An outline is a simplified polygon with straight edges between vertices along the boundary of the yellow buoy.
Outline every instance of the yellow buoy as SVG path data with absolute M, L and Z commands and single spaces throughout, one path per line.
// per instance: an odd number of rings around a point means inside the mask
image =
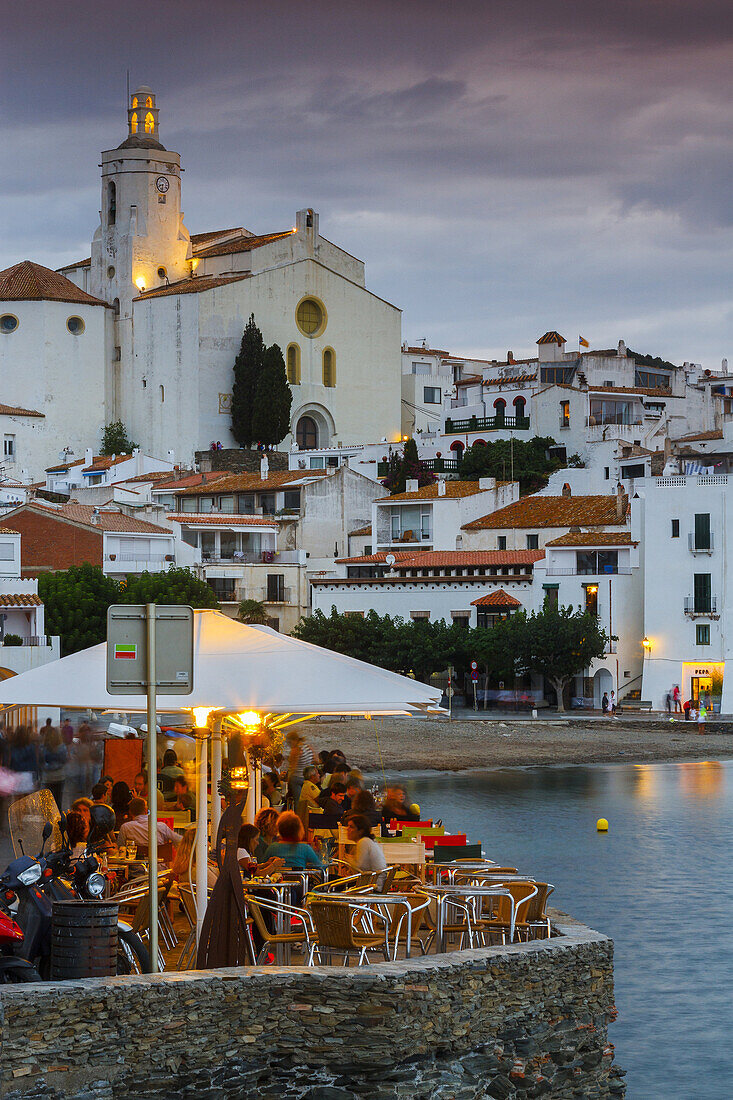
M 607 832 L 609 828 L 608 820 L 601 818 L 597 822 L 597 832 Z
M 420 807 L 417 803 L 413 803 L 409 808 L 412 813 L 415 813 L 419 815 L 420 811 Z

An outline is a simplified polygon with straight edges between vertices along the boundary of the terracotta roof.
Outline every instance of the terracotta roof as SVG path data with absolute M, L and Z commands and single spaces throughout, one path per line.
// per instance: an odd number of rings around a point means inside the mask
M 36 411 L 18 407 L 6 405 L 0 405 L 0 415 L 8 415 L 25 416 L 45 418 L 45 414 Z
M 279 488 L 294 484 L 298 484 L 330 475 L 325 470 L 299 471 L 274 471 L 270 470 L 266 480 L 262 479 L 259 473 L 231 474 L 219 480 L 216 485 L 216 493 L 240 492 L 255 491 L 260 490 L 265 491 Z M 210 491 L 202 485 L 191 488 L 184 489 L 180 495 L 201 495 Z
M 499 385 L 514 386 L 536 380 L 537 376 L 536 372 L 517 375 L 509 375 L 488 379 L 479 377 L 475 378 L 461 380 L 454 385 L 461 386 L 480 383 L 484 386 L 492 386 Z M 452 413 L 460 410 L 460 405 L 451 410 Z
M 28 260 L 25 260 L 0 272 L 0 301 L 19 301 L 44 300 L 112 307 L 82 290 L 59 273 Z
M 250 251 L 276 241 L 293 235 L 293 229 L 256 236 L 242 236 L 195 250 L 194 256 L 201 259 Z
M 454 358 L 450 352 L 444 350 L 420 347 L 414 347 L 408 346 L 407 348 L 403 348 L 403 353 L 407 354 L 433 356 L 441 356 L 449 358 Z
M 475 375 L 463 378 L 459 380 L 455 383 L 456 387 L 460 387 L 464 386 L 473 385 L 480 383 L 484 380 L 481 375 Z
M 550 541 L 545 545 L 550 547 L 611 546 L 624 546 L 639 545 L 636 541 L 632 542 L 630 532 L 602 532 L 583 531 L 579 532 L 570 532 Z
M 510 607 L 516 608 L 521 606 L 521 602 L 501 589 L 497 589 L 473 601 L 472 606 Z
M 537 345 L 559 344 L 563 344 L 566 342 L 564 337 L 563 337 L 556 331 L 552 330 L 547 332 L 537 340 Z
M 545 556 L 544 550 L 525 550 L 507 551 L 424 551 L 399 561 L 399 569 L 417 568 L 478 566 L 533 564 Z
M 133 300 L 137 301 L 166 296 L 200 293 L 211 290 L 223 285 L 249 278 L 249 274 L 239 274 L 235 275 L 205 275 L 185 279 L 178 282 L 152 289 L 140 294 Z
M 212 482 L 221 480 L 222 478 L 232 476 L 229 471 L 208 471 L 201 473 L 192 473 L 176 479 L 171 473 L 166 481 L 160 482 L 153 487 L 153 492 L 160 491 L 165 491 L 172 488 L 187 488 L 204 484 L 208 485 Z
M 54 467 L 46 468 L 45 473 L 63 472 L 66 471 L 76 466 L 84 464 L 86 460 L 83 457 L 82 459 L 78 459 L 71 462 L 57 464 Z
M 91 257 L 61 266 L 63 267 L 57 270 L 60 272 L 74 268 L 82 268 L 91 267 Z
M 555 496 L 538 495 L 526 497 L 476 520 L 463 525 L 464 530 L 559 527 L 624 525 L 627 503 L 624 497 L 624 515 L 620 520 L 616 513 L 616 494 L 611 495 Z
M 379 564 L 385 562 L 387 555 L 391 553 L 395 558 L 397 562 L 415 557 L 415 551 L 383 551 L 367 555 L 361 555 L 336 559 L 337 564 Z
M 117 465 L 130 460 L 133 456 L 130 454 L 121 454 L 113 456 L 99 456 L 93 457 L 93 461 L 89 466 L 85 466 L 81 473 L 90 473 L 103 472 Z
M 649 388 L 647 387 L 624 387 L 602 386 L 588 386 L 589 392 L 592 396 L 605 393 L 636 394 L 648 396 L 668 397 L 673 396 L 670 388 L 666 387 Z
M 348 533 L 350 537 L 357 537 L 370 536 L 372 532 L 371 523 L 361 527 Z
M 36 594 L 24 593 L 22 594 L 0 594 L 0 607 L 17 607 L 42 606 L 42 599 Z
M 178 513 L 169 514 L 168 518 L 181 524 L 207 524 L 225 526 L 237 525 L 248 526 L 268 526 L 274 528 L 278 528 L 278 523 L 275 517 L 256 515 L 250 516 L 232 513 Z
M 209 241 L 234 234 L 241 235 L 245 235 L 247 232 L 243 226 L 195 234 L 190 234 L 190 239 L 192 246 L 204 245 Z
M 173 471 L 168 470 L 164 471 L 155 471 L 126 478 L 114 484 L 121 485 L 137 483 L 156 482 L 164 480 L 170 480 L 173 475 Z
M 691 442 L 723 439 L 723 432 L 721 428 L 720 430 L 713 430 L 684 436 L 672 441 L 674 443 Z
M 446 480 L 444 484 L 446 488 L 444 497 L 438 496 L 438 482 L 423 487 L 412 493 L 403 493 L 377 499 L 381 501 L 397 502 L 414 500 L 459 498 L 474 495 L 480 492 L 490 491 L 479 489 L 479 481 L 468 481 Z M 505 483 L 497 482 L 497 485 Z
M 102 531 L 126 533 L 150 533 L 172 535 L 171 530 L 127 515 L 119 512 L 97 509 L 92 505 L 86 505 L 73 501 L 58 507 L 48 506 L 36 500 L 31 507 L 42 508 L 44 512 L 50 515 L 84 524 Z M 92 517 L 96 509 L 98 513 L 98 523 L 92 523 Z

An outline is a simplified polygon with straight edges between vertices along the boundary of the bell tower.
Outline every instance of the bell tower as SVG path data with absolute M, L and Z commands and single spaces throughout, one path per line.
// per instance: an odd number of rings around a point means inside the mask
M 134 357 L 132 316 L 134 300 L 143 292 L 184 279 L 191 274 L 189 261 L 190 237 L 184 225 L 181 207 L 181 177 L 180 154 L 166 150 L 160 141 L 158 109 L 154 92 L 148 86 L 141 86 L 129 96 L 127 108 L 127 136 L 120 146 L 102 153 L 100 224 L 92 241 L 90 283 L 90 293 L 114 306 L 114 319 L 108 352 L 108 393 L 113 393 L 116 415 L 121 417 L 119 378 L 132 364 Z

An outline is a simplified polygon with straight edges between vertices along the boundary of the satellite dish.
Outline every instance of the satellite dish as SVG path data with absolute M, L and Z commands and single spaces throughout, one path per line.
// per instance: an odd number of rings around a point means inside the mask
M 396 562 L 396 558 L 394 554 L 390 553 L 386 555 L 385 561 L 387 565 L 391 568 Z

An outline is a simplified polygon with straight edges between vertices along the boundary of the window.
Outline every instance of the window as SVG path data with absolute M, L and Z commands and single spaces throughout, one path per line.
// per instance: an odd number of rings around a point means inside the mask
M 516 418 L 520 419 L 525 418 L 526 399 L 522 396 L 519 396 L 514 399 L 513 404 Z
M 671 382 L 671 375 L 636 368 L 635 374 L 635 386 L 645 388 L 658 388 L 669 389 Z
M 558 608 L 559 589 L 559 585 L 555 584 L 545 584 L 543 587 L 545 605 L 549 608 Z
M 441 398 L 442 396 L 440 387 L 434 387 L 424 386 L 424 403 L 429 404 L 441 404 Z
M 315 421 L 312 417 L 306 416 L 302 416 L 299 420 L 296 427 L 296 440 L 300 449 L 312 449 L 318 447 L 318 429 Z
M 152 112 L 147 112 L 145 116 L 144 125 L 145 133 L 150 134 L 154 132 L 154 128 L 155 124 L 154 119 Z
M 494 403 L 495 413 L 497 424 L 503 423 L 505 417 L 506 405 L 506 401 L 502 398 L 497 398 Z
M 16 316 L 9 314 L 0 315 L 0 332 L 4 334 L 9 334 L 15 331 L 18 327 L 19 323 Z
M 276 511 L 276 493 L 261 493 L 259 499 L 263 514 L 268 515 L 273 515 Z
M 66 325 L 69 332 L 74 335 L 81 335 L 85 329 L 85 324 L 82 318 L 77 316 L 72 316 L 67 319 Z
M 320 334 L 325 329 L 325 309 L 318 300 L 309 297 L 303 299 L 299 304 L 296 310 L 296 322 L 301 332 L 308 337 L 312 338 Z
M 300 350 L 299 345 L 293 343 L 288 346 L 286 356 L 286 370 L 288 383 L 291 385 L 299 385 L 301 377 L 300 372 Z
M 151 108 L 153 104 L 152 103 L 152 99 L 149 95 L 146 99 L 145 104 L 146 108 Z
M 135 95 L 132 99 L 132 104 L 131 104 L 133 108 L 137 108 L 138 106 L 138 99 Z
M 344 614 L 345 617 L 360 618 L 364 618 L 365 614 L 364 610 L 359 610 L 355 611 L 345 611 Z
M 618 551 L 576 551 L 576 562 L 577 574 L 583 575 L 616 574 L 618 570 Z
M 680 532 L 680 523 L 679 519 L 671 519 L 671 538 L 679 538 Z
M 237 506 L 239 514 L 248 515 L 252 515 L 255 511 L 255 499 L 254 494 L 239 494 L 237 500 Z
M 15 459 L 15 435 L 4 435 L 4 443 L 3 454 L 6 459 Z
M 325 461 L 323 456 L 317 456 L 309 458 L 309 468 L 312 470 L 319 470 L 325 468 Z
M 710 624 L 696 624 L 696 645 L 710 645 Z
M 163 266 L 159 266 L 157 270 L 158 277 L 162 280 L 167 280 L 167 269 Z
M 330 347 L 323 350 L 322 365 L 322 380 L 324 387 L 331 388 L 336 386 L 335 352 Z
M 590 416 L 593 423 L 605 425 L 612 424 L 627 425 L 639 422 L 638 411 L 634 412 L 633 402 L 610 399 L 591 399 L 590 403 Z
M 711 613 L 712 604 L 711 585 L 711 574 L 694 574 L 694 611 L 697 613 L 707 614 Z
M 235 602 L 235 583 L 234 579 L 226 578 L 217 578 L 209 577 L 206 582 L 212 589 L 216 597 L 219 602 Z
M 604 474 L 605 480 L 609 480 L 610 478 L 610 468 L 605 466 L 604 470 Z
M 120 315 L 120 301 L 118 297 L 113 300 L 113 314 L 115 319 L 118 319 Z
M 527 534 L 526 538 L 527 550 L 534 550 L 538 549 L 538 534 Z
M 570 404 L 569 400 L 560 401 L 560 428 L 569 428 L 570 424 Z
M 267 602 L 284 602 L 284 574 L 267 574 Z
M 540 369 L 540 381 L 547 383 L 569 383 L 572 379 L 574 367 L 560 366 L 542 366 Z
M 165 393 L 164 386 L 160 384 L 159 390 L 160 388 L 160 397 L 161 403 L 164 403 L 165 397 Z
M 219 511 L 223 513 L 234 513 L 234 495 L 227 495 L 219 497 Z
M 130 121 L 130 130 L 131 134 L 136 134 L 138 127 L 138 118 L 137 113 L 132 113 Z M 136 106 L 137 105 L 136 100 L 133 100 L 133 105 Z
M 428 376 L 432 373 L 430 364 L 413 361 L 411 365 L 411 373 L 416 376 Z
M 506 550 L 507 546 L 507 536 L 501 535 L 497 537 L 497 549 L 501 551 Z
M 598 585 L 585 585 L 585 611 L 596 616 L 598 613 Z
M 114 225 L 116 221 L 116 186 L 114 182 L 109 182 L 107 190 L 108 196 L 108 225 Z M 108 270 L 108 277 L 112 278 L 114 275 L 114 268 L 109 268 Z M 112 275 L 109 275 L 110 270 L 112 271 Z
M 284 509 L 288 511 L 299 511 L 300 507 L 300 490 L 284 490 Z
M 0 542 L 0 561 L 13 561 L 15 556 L 14 548 L 14 544 L 10 542 Z
M 451 618 L 454 623 L 468 630 L 470 623 L 470 611 L 462 611 L 451 611 Z
M 695 549 L 700 550 L 711 549 L 711 535 L 710 514 L 695 514 Z

